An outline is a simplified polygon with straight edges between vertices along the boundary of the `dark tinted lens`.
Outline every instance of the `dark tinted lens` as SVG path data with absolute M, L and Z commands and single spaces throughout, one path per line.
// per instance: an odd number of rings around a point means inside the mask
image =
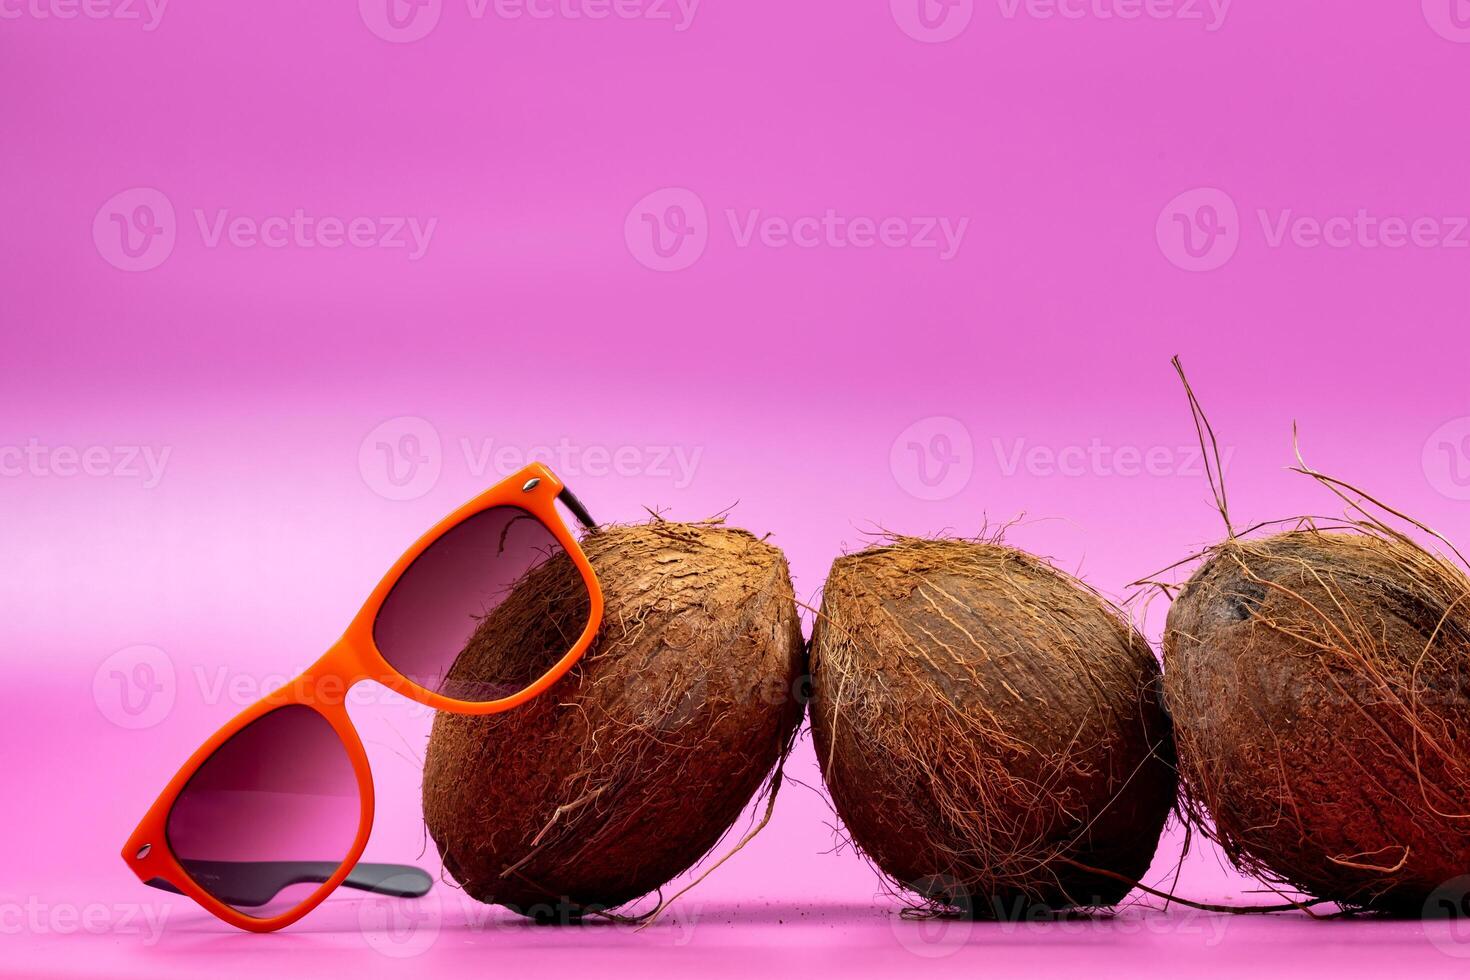
M 251 916 L 269 918 L 294 908 L 337 870 L 353 846 L 361 819 L 361 799 L 355 773 L 343 743 L 324 716 L 303 705 L 287 705 L 257 719 L 220 747 L 192 777 L 170 811 L 166 834 L 173 853 L 194 881 L 220 901 Z
M 486 509 L 450 530 L 414 561 L 385 600 L 374 626 L 375 642 L 390 666 L 420 686 L 461 701 L 482 702 L 506 698 L 530 686 L 565 656 L 587 624 L 590 600 L 582 577 L 550 531 L 536 517 L 514 506 Z

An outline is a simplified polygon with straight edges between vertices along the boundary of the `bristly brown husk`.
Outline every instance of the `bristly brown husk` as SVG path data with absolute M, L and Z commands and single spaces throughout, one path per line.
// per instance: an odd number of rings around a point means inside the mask
M 1146 872 L 1175 799 L 1172 739 L 1158 696 L 1158 664 L 1146 641 L 1100 596 L 1033 556 L 991 541 L 903 539 L 838 559 L 831 568 L 812 642 L 812 728 L 824 778 L 851 839 L 898 885 L 922 895 L 939 908 L 987 917 L 1023 914 L 1035 909 L 1114 905 L 1131 889 L 1128 883 L 1086 869 L 1102 869 L 1134 882 Z
M 1434 890 L 1470 869 L 1470 607 L 1464 556 L 1441 534 L 1361 490 L 1307 466 L 1298 447 L 1296 472 L 1315 480 L 1347 506 L 1346 517 L 1322 521 L 1309 517 L 1262 523 L 1238 535 L 1230 517 L 1216 437 L 1178 357 L 1174 358 L 1206 459 L 1209 483 L 1228 538 L 1195 558 L 1205 560 L 1170 605 L 1164 640 L 1165 700 L 1173 717 L 1180 761 L 1181 808 L 1190 824 L 1219 844 L 1233 863 L 1269 884 L 1291 888 L 1343 906 L 1422 914 Z M 1424 548 L 1390 521 L 1406 525 L 1443 546 L 1460 564 Z M 1152 580 L 1141 583 L 1171 595 L 1175 587 Z M 1255 533 L 1283 525 L 1292 529 L 1263 538 Z
M 489 717 L 438 714 L 427 752 L 423 797 L 426 823 L 450 872 L 473 897 L 543 918 L 614 908 L 653 891 L 691 866 L 719 841 L 788 750 L 803 709 L 793 694 L 804 669 L 803 643 L 786 561 L 777 549 L 738 529 L 657 520 L 645 525 L 604 528 L 582 542 L 603 589 L 606 608 L 598 637 L 578 666 L 548 692 L 513 710 Z M 564 649 L 586 621 L 586 596 L 570 562 L 554 559 L 533 572 L 487 617 L 450 674 L 450 682 L 490 680 L 504 669 L 504 651 Z
M 1237 866 L 1263 879 L 1350 906 L 1417 912 L 1434 889 L 1470 869 L 1470 581 L 1461 570 L 1376 521 L 1351 523 L 1351 533 L 1327 533 L 1309 525 L 1260 540 L 1231 538 L 1212 550 L 1170 608 L 1165 639 L 1165 691 L 1178 742 L 1185 809 L 1195 825 L 1216 841 Z

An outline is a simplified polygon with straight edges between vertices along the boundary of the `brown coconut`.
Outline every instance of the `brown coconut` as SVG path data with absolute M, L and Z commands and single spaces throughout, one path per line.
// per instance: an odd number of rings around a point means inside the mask
M 1165 640 L 1165 689 L 1176 732 L 1186 808 L 1238 866 L 1269 881 L 1347 905 L 1418 912 L 1435 889 L 1470 870 L 1470 579 L 1445 561 L 1396 535 L 1328 533 L 1306 528 L 1258 540 L 1231 539 L 1213 550 L 1170 607 Z
M 546 919 L 619 906 L 655 890 L 696 863 L 727 832 L 788 747 L 803 710 L 795 695 L 803 669 L 803 643 L 786 561 L 780 551 L 746 532 L 714 524 L 659 522 L 601 529 L 581 542 L 604 592 L 606 607 L 598 637 L 578 665 L 549 691 L 514 710 L 484 718 L 439 713 L 428 744 L 423 790 L 425 820 L 449 873 L 475 898 Z M 569 562 L 561 558 L 538 568 L 483 622 L 449 679 L 491 681 L 504 669 L 501 651 L 519 649 L 540 660 L 546 650 L 562 650 L 586 621 L 585 593 Z
M 1039 908 L 1112 905 L 1131 887 L 1093 868 L 1136 881 L 1148 868 L 1176 796 L 1169 725 L 1158 698 L 1158 663 L 1145 640 L 1099 595 L 1037 558 L 995 542 L 900 539 L 895 543 L 839 558 L 831 569 L 813 639 L 811 721 L 820 763 L 836 808 L 852 839 L 892 881 L 952 910 L 985 916 L 1027 915 Z

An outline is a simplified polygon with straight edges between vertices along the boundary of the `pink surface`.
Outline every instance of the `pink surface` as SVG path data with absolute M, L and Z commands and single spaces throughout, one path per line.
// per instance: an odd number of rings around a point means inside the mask
M 1286 466 L 1293 419 L 1312 463 L 1365 485 L 1464 542 L 1470 496 L 1464 92 L 1470 71 L 1470 5 L 1458 0 L 1379 4 L 1100 0 L 786 2 L 537 0 L 211 4 L 8 0 L 0 5 L 0 202 L 0 331 L 0 654 L 5 665 L 6 871 L 0 879 L 0 971 L 26 975 L 404 975 L 415 969 L 730 975 L 897 972 L 935 962 L 992 975 L 1407 971 L 1464 975 L 1470 925 L 1244 920 L 1132 909 L 1114 920 L 1006 927 L 906 923 L 864 863 L 833 846 L 829 809 L 815 792 L 791 785 L 769 830 L 655 929 L 543 929 L 507 922 L 443 887 L 413 909 L 344 894 L 284 935 L 247 937 L 132 879 L 115 852 L 169 774 L 214 727 L 324 649 L 398 552 L 434 520 L 531 454 L 547 457 L 603 520 L 637 520 L 648 505 L 690 518 L 723 511 L 787 549 L 802 596 L 815 595 L 832 557 L 873 530 L 968 532 L 1025 513 L 1010 537 L 1113 593 L 1219 536 L 1169 355 L 1181 352 L 1227 446 L 1232 504 L 1241 523 L 1332 506 Z M 409 861 L 424 851 L 416 769 L 429 719 L 417 707 L 373 691 L 354 709 L 374 762 L 380 815 L 368 860 Z M 1191 896 L 1260 898 L 1200 848 L 1178 883 Z M 805 741 L 792 774 L 820 784 Z M 1172 880 L 1172 838 L 1150 880 Z M 1140 614 L 1156 637 L 1164 614 L 1158 602 Z

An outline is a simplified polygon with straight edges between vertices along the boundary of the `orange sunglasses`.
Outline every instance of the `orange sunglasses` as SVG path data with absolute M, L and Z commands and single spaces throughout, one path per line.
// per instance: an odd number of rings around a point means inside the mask
M 380 581 L 341 639 L 301 676 L 238 715 L 199 748 L 168 784 L 126 843 L 121 856 L 145 884 L 186 895 L 226 923 L 258 933 L 280 929 L 310 912 L 340 885 L 398 897 L 422 897 L 433 885 L 428 873 L 409 866 L 357 863 L 368 841 L 375 799 L 368 759 L 346 710 L 346 693 L 360 681 L 375 679 L 394 691 L 437 710 L 474 715 L 504 712 L 542 693 L 566 673 L 591 644 L 601 621 L 604 601 L 595 574 L 554 506 L 558 499 L 589 532 L 596 526 L 582 505 L 547 467 L 534 463 L 460 507 L 418 540 Z M 519 583 L 530 587 L 568 560 L 579 575 L 586 597 L 564 628 L 566 651 L 530 657 L 526 651 L 490 649 L 496 635 L 514 635 L 514 629 L 495 628 L 498 609 L 508 621 L 527 614 L 522 602 L 505 602 Z M 459 677 L 452 668 L 461 653 L 474 650 L 475 677 Z M 557 581 L 577 580 L 563 564 Z

